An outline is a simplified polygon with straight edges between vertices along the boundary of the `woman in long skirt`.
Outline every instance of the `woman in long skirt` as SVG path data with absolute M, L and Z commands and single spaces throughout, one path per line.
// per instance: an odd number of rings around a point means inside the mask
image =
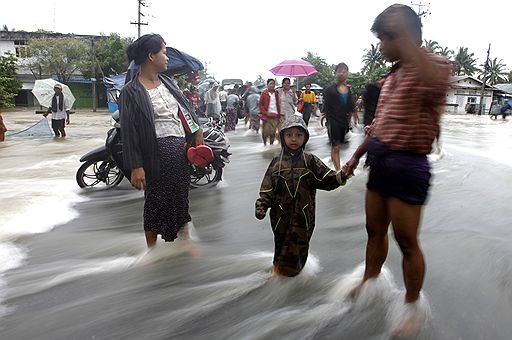
M 124 169 L 131 172 L 131 184 L 139 190 L 145 189 L 144 220 L 144 230 L 148 247 L 153 247 L 156 243 L 158 234 L 167 242 L 175 240 L 179 232 L 188 235 L 187 225 L 190 220 L 188 194 L 190 178 L 189 167 L 186 156 L 186 146 L 187 142 L 197 145 L 203 143 L 202 132 L 192 106 L 172 80 L 161 73 L 167 69 L 168 58 L 166 54 L 165 43 L 160 35 L 150 34 L 141 37 L 129 46 L 127 50 L 128 59 L 141 66 L 140 71 L 132 81 L 125 85 L 120 95 L 119 105 L 122 127 Z

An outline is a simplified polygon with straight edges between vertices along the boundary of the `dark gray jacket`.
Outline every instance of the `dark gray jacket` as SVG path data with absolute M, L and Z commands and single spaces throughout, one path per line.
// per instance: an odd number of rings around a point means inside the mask
M 119 106 L 121 129 L 121 134 L 123 145 L 123 164 L 124 170 L 131 170 L 136 168 L 143 167 L 148 180 L 158 178 L 159 174 L 159 159 L 157 139 L 154 123 L 154 113 L 152 104 L 149 95 L 144 87 L 138 79 L 137 75 L 132 80 L 124 86 L 120 94 L 119 101 Z M 198 119 L 193 110 L 192 106 L 171 78 L 162 74 L 158 76 L 162 82 L 169 90 L 179 103 L 181 110 L 187 112 L 198 125 L 200 125 Z M 192 141 L 194 135 L 187 135 L 187 141 Z

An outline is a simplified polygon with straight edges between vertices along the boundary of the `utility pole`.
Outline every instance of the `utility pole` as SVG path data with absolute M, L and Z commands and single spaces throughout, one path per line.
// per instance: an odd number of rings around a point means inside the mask
M 91 78 L 92 88 L 92 100 L 93 112 L 96 112 L 97 108 L 97 104 L 96 85 L 96 71 L 95 73 L 96 67 L 95 52 L 94 37 L 91 38 L 92 58 Z
M 432 14 L 431 13 L 429 7 L 430 7 L 430 3 L 426 4 L 422 4 L 421 0 L 419 3 L 415 3 L 411 2 L 412 7 L 413 6 L 417 6 L 418 8 L 418 9 L 417 13 L 420 18 L 424 16 Z M 422 12 L 422 7 L 426 8 L 426 10 L 423 10 Z
M 484 104 L 483 106 L 484 93 L 486 84 L 486 80 L 489 63 L 489 59 L 491 43 L 489 43 L 489 47 L 488 48 L 486 61 L 484 65 L 484 71 L 482 80 L 482 84 L 480 97 L 479 114 L 480 116 L 481 114 L 482 116 Z
M 130 22 L 130 24 L 133 24 L 138 26 L 138 38 L 140 38 L 141 34 L 141 26 L 144 25 L 148 25 L 148 23 L 146 22 L 142 22 L 141 20 L 142 18 L 140 17 L 145 17 L 145 16 L 141 11 L 141 7 L 147 7 L 147 4 L 145 0 L 137 0 L 138 2 L 138 18 L 136 22 Z

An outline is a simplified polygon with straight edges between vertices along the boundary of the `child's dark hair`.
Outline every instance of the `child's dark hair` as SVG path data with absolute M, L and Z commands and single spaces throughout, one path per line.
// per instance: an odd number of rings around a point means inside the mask
M 349 69 L 347 65 L 348 64 L 343 63 L 345 62 L 340 62 L 342 63 L 337 64 L 335 68 L 335 72 L 336 72 L 340 69 L 346 69 L 348 71 Z
M 267 80 L 267 86 L 270 82 L 274 82 L 275 84 L 275 79 L 274 79 L 271 78 Z
M 411 33 L 418 43 L 421 44 L 422 40 L 422 25 L 421 20 L 417 13 L 410 7 L 405 5 L 399 4 L 394 4 L 387 8 L 375 18 L 374 22 L 370 30 L 379 38 L 383 37 L 387 37 L 391 39 L 395 38 L 392 32 L 387 32 L 385 28 L 385 23 L 388 19 L 389 16 L 397 12 L 401 12 L 405 21 L 405 25 L 410 33 Z
M 162 45 L 166 45 L 164 39 L 158 34 L 147 34 L 142 36 L 129 45 L 126 51 L 127 56 L 129 61 L 134 60 L 135 64 L 140 65 L 144 64 L 150 53 L 158 53 L 162 49 Z

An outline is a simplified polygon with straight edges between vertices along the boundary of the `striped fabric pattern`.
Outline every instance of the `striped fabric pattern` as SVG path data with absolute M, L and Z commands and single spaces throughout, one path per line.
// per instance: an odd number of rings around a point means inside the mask
M 439 123 L 440 117 L 443 112 L 452 68 L 448 60 L 441 56 L 427 53 L 428 57 L 439 66 L 440 76 L 436 84 L 424 84 L 419 78 L 417 70 L 413 67 L 405 65 L 399 67 L 387 77 L 381 91 L 374 121 L 370 130 L 371 136 L 377 138 L 392 150 L 405 150 L 415 152 L 419 154 L 426 154 L 430 153 L 433 141 L 439 132 Z

